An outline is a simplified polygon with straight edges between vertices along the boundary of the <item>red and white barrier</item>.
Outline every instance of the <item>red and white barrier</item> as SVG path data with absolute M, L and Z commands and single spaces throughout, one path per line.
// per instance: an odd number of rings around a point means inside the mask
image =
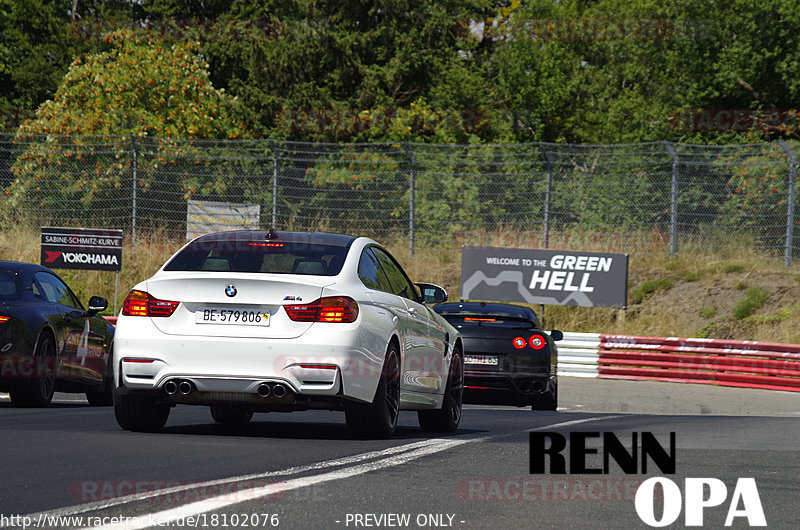
M 670 337 L 647 337 L 582 333 L 564 333 L 564 339 L 558 343 L 559 355 L 559 375 L 565 376 L 622 379 L 634 379 L 694 383 L 800 392 L 800 345 L 764 342 Z

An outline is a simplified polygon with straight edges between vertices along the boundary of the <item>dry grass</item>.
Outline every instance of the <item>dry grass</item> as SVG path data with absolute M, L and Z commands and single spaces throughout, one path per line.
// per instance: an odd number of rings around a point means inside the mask
M 655 232 L 648 252 L 632 253 L 629 258 L 629 306 L 627 310 L 618 309 L 547 306 L 544 310 L 545 326 L 570 331 L 657 336 L 699 336 L 794 343 L 800 343 L 800 276 L 796 268 L 785 269 L 781 258 L 765 259 L 762 253 L 741 247 L 734 255 L 710 254 L 702 246 L 683 248 L 675 260 L 668 257 L 668 242 Z M 439 284 L 449 291 L 451 300 L 459 300 L 460 278 L 460 246 L 466 242 L 464 234 L 451 242 L 450 250 L 419 249 L 411 258 L 407 239 L 381 240 L 415 280 Z M 139 237 L 135 248 L 126 240 L 117 299 L 117 307 L 135 284 L 152 275 L 184 242 L 161 232 Z M 0 232 L 0 259 L 39 262 L 40 253 L 38 228 Z M 84 302 L 92 295 L 105 296 L 113 304 L 115 274 L 109 272 L 64 270 L 59 272 Z M 482 240 L 466 243 L 499 246 L 535 248 L 541 244 L 541 234 L 507 232 L 484 234 Z M 552 233 L 549 248 L 609 251 L 596 235 L 574 236 Z M 765 290 L 769 296 L 766 303 L 747 318 L 734 318 L 733 309 L 745 295 L 746 290 L 755 287 Z M 648 292 L 639 303 L 630 303 L 630 293 L 646 282 L 672 286 Z

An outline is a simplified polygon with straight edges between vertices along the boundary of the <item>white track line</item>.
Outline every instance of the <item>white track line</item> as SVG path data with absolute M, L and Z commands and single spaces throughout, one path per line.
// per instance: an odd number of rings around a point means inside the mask
M 142 514 L 135 519 L 130 519 L 119 524 L 91 528 L 93 530 L 135 530 L 151 527 L 151 521 L 155 520 L 162 524 L 194 516 L 244 502 L 250 502 L 279 492 L 283 492 L 331 481 L 343 479 L 394 466 L 400 465 L 424 456 L 440 452 L 465 443 L 481 440 L 481 438 L 453 440 L 438 439 L 426 446 L 372 462 L 356 465 L 339 470 L 290 480 L 240 491 L 233 498 L 229 493 L 158 512 Z
M 236 476 L 208 481 L 186 484 L 106 499 L 27 515 L 35 520 L 40 516 L 66 516 L 75 515 L 163 496 L 201 488 L 207 488 L 232 483 L 276 477 L 282 477 L 358 463 L 372 459 L 380 458 L 437 444 L 438 439 L 430 439 L 399 446 L 315 463 L 307 465 L 293 467 L 282 470 L 246 475 Z
M 605 420 L 623 417 L 623 415 L 613 415 L 609 416 L 606 416 L 569 421 L 531 429 L 526 430 L 525 432 L 531 432 L 536 431 L 547 430 L 575 425 L 589 422 Z

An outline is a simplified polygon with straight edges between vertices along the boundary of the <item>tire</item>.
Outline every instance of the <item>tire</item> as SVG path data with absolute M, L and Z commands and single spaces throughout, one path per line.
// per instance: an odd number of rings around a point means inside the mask
M 103 378 L 103 389 L 99 391 L 87 392 L 86 397 L 90 405 L 96 407 L 113 405 L 114 389 L 113 379 L 114 379 L 112 367 L 113 349 L 109 348 L 108 361 Z
M 216 422 L 227 425 L 244 425 L 250 422 L 254 411 L 241 407 L 226 405 L 218 405 L 216 406 L 211 406 L 210 409 L 212 417 Z
M 534 403 L 531 407 L 531 410 L 546 411 L 556 411 L 558 404 L 558 395 L 557 384 L 552 386 L 552 390 L 537 397 Z
M 455 350 L 451 361 L 441 409 L 431 410 L 418 410 L 418 419 L 420 426 L 425 432 L 455 432 L 459 425 L 462 412 L 463 398 L 463 376 L 464 372 L 463 357 L 460 350 Z
M 121 428 L 136 432 L 158 432 L 165 424 L 170 412 L 170 405 L 157 403 L 153 396 L 146 394 L 136 394 L 122 395 L 114 392 L 114 409 L 116 420 Z
M 56 374 L 56 358 L 55 343 L 48 331 L 41 335 L 33 358 L 34 374 L 30 379 L 10 392 L 11 401 L 15 406 L 30 407 L 46 407 L 50 405 L 55 390 Z
M 400 356 L 396 345 L 392 343 L 387 350 L 378 385 L 373 401 L 369 404 L 350 404 L 345 411 L 347 425 L 356 435 L 379 438 L 387 438 L 393 435 L 395 431 L 399 414 L 400 386 Z

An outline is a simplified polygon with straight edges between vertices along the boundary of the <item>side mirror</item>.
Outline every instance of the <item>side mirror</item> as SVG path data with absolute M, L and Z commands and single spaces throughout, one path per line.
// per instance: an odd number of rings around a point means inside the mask
M 449 299 L 447 293 L 443 288 L 433 284 L 423 283 L 416 283 L 422 293 L 424 303 L 433 304 L 445 302 Z
M 92 296 L 88 303 L 88 312 L 90 317 L 108 308 L 108 302 L 105 298 L 97 296 Z
M 558 330 L 553 330 L 549 333 L 553 340 L 555 341 L 559 341 L 563 340 L 564 337 L 562 332 Z

